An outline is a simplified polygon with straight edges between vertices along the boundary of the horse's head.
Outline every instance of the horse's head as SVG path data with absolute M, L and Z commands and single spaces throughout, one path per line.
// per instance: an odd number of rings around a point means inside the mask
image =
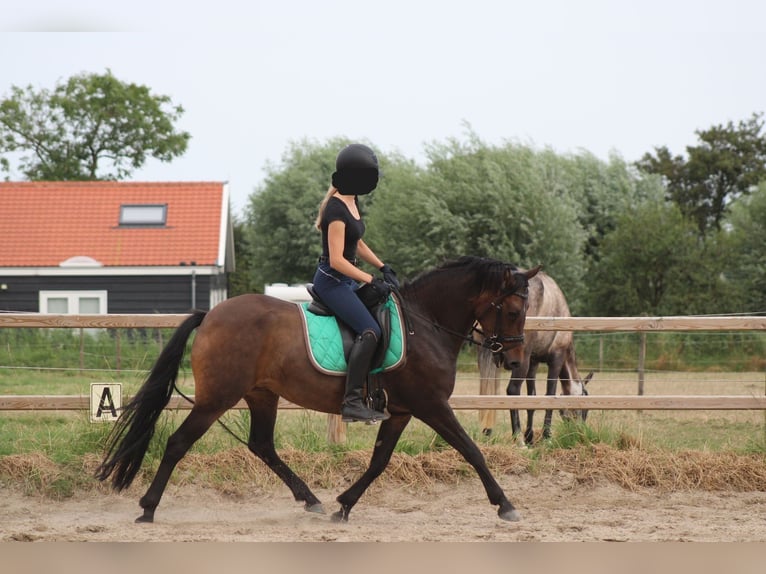
M 528 305 L 529 280 L 539 272 L 541 266 L 525 271 L 508 265 L 503 272 L 502 280 L 494 288 L 484 290 L 476 300 L 475 317 L 481 327 L 482 345 L 490 349 L 498 358 L 502 353 L 507 361 L 512 361 L 518 354 L 517 361 L 523 352 L 525 318 Z
M 562 386 L 565 394 L 575 396 L 588 396 L 588 392 L 586 386 L 593 376 L 593 372 L 591 372 L 583 379 L 562 380 Z M 563 409 L 559 411 L 562 418 L 574 420 L 580 420 L 584 422 L 587 418 L 588 410 L 584 409 Z

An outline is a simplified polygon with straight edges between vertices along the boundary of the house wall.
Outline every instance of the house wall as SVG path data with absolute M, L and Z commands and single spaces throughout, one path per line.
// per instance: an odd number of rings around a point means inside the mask
M 209 310 L 211 305 L 211 288 L 216 302 L 225 298 L 225 290 L 221 293 L 220 284 L 223 279 L 218 275 L 176 276 L 159 275 L 155 276 L 24 276 L 18 277 L 0 276 L 0 312 L 39 312 L 39 291 L 44 290 L 78 291 L 107 290 L 108 313 L 188 313 L 192 307 L 192 281 L 196 282 L 196 309 Z

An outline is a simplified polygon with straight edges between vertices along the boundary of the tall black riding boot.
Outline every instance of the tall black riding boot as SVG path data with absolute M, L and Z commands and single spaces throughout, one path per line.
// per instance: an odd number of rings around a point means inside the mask
M 363 389 L 378 342 L 374 332 L 367 330 L 357 337 L 349 354 L 345 394 L 341 411 L 343 422 L 352 422 L 361 421 L 369 423 L 387 419 L 390 415 L 370 409 L 365 403 L 363 396 Z

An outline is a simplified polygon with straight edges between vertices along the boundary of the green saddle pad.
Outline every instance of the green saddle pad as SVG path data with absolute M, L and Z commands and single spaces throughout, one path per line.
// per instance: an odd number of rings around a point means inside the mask
M 327 374 L 336 375 L 345 375 L 347 368 L 340 329 L 335 316 L 320 316 L 308 311 L 308 303 L 299 304 L 304 328 L 304 336 L 310 360 L 318 370 Z M 391 370 L 400 366 L 405 361 L 405 342 L 401 311 L 393 296 L 389 298 L 385 305 L 389 308 L 391 328 L 389 344 L 380 367 L 370 371 L 374 374 Z

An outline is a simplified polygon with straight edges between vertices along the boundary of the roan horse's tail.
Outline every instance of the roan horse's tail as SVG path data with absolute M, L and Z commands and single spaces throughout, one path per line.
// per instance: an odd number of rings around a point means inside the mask
M 95 475 L 99 480 L 104 481 L 112 475 L 113 488 L 120 491 L 130 486 L 141 465 L 153 434 L 158 419 L 172 396 L 186 344 L 193 331 L 200 325 L 206 314 L 202 311 L 194 311 L 177 329 L 162 351 L 144 384 L 125 406 L 108 440 L 107 453 L 104 460 L 97 469 Z

